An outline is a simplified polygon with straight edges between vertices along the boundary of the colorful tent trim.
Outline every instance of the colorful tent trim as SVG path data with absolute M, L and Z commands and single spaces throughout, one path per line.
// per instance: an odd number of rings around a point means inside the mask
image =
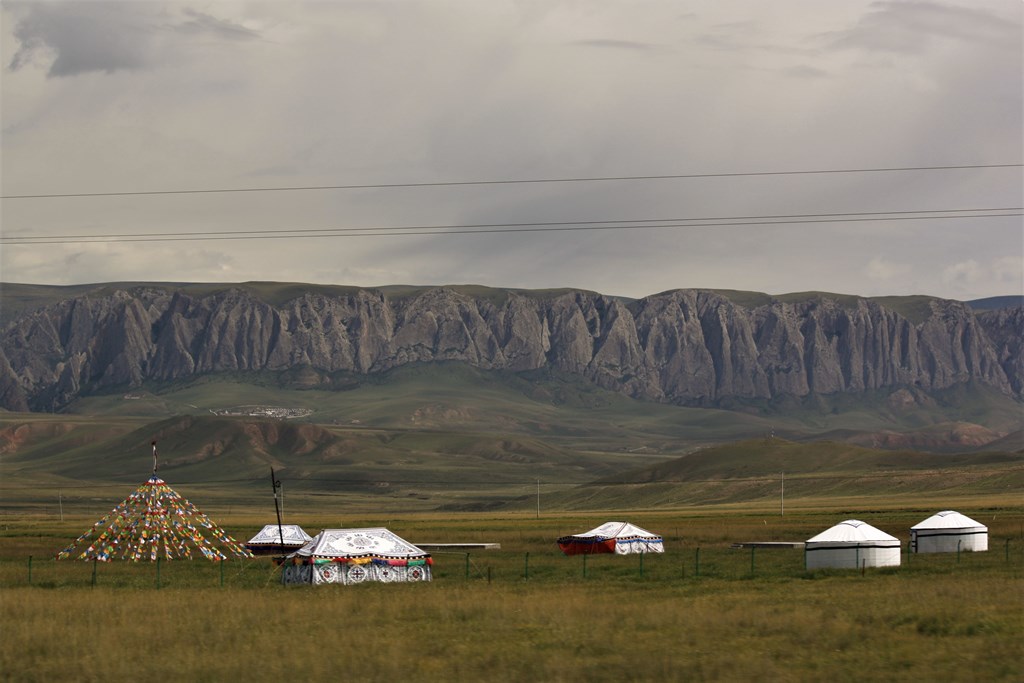
M 194 549 L 210 561 L 222 561 L 233 555 L 240 557 L 254 557 L 251 553 L 187 500 L 182 497 L 161 479 L 154 474 L 109 513 L 67 547 L 57 553 L 56 559 L 71 559 L 110 561 L 115 559 L 154 561 L 162 555 L 166 559 L 192 559 Z
M 664 553 L 663 538 L 646 530 L 627 522 L 608 522 L 587 532 L 559 538 L 556 543 L 565 555 L 589 554 L 615 554 Z
M 425 551 L 406 541 L 387 529 L 378 527 L 357 529 L 324 529 L 308 543 L 282 561 L 283 582 L 287 584 L 316 584 L 329 583 L 352 584 L 368 581 L 393 582 L 431 581 L 432 558 Z

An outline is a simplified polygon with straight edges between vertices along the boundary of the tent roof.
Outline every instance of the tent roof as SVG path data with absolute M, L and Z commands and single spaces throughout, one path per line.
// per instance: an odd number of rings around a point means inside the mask
M 361 528 L 359 529 L 324 529 L 301 548 L 290 555 L 292 557 L 380 557 L 393 559 L 429 557 L 426 552 L 401 538 L 386 528 Z
M 806 543 L 828 543 L 851 544 L 885 541 L 900 543 L 899 539 L 884 532 L 860 520 L 846 520 L 809 539 Z
M 659 539 L 662 537 L 650 532 L 635 525 L 625 522 L 611 521 L 603 524 L 589 531 L 573 535 L 573 537 L 582 538 L 613 538 L 617 539 L 636 538 L 642 538 Z
M 983 529 L 987 531 L 987 527 L 961 513 L 950 510 L 946 510 L 938 513 L 911 527 L 912 530 L 931 529 Z
M 268 524 L 247 542 L 247 545 L 271 544 L 279 546 L 282 542 L 282 535 L 284 545 L 302 545 L 313 539 L 299 526 L 284 524 L 280 526 L 280 531 L 277 524 Z

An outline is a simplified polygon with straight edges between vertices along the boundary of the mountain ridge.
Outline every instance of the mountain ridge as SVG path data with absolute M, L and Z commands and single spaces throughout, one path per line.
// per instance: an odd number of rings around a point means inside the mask
M 80 395 L 227 372 L 290 371 L 308 386 L 329 386 L 334 374 L 370 375 L 414 363 L 456 361 L 486 370 L 522 372 L 547 368 L 579 376 L 599 387 L 642 400 L 690 406 L 714 406 L 730 400 L 765 400 L 906 387 L 923 393 L 977 382 L 1019 401 L 1024 384 L 1022 353 L 1023 307 L 976 311 L 967 303 L 928 297 L 863 297 L 815 292 L 773 296 L 762 293 L 696 289 L 671 290 L 635 300 L 576 289 L 526 290 L 460 285 L 437 287 L 396 286 L 375 288 L 258 282 L 250 283 L 106 283 L 58 288 L 35 285 L 4 285 L 1 293 L 5 311 L 0 336 L 0 406 L 9 410 L 59 411 Z

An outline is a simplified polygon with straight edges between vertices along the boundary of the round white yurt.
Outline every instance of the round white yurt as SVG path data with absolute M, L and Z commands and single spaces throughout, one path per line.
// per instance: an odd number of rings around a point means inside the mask
M 988 551 L 988 530 L 986 526 L 956 511 L 948 510 L 938 513 L 911 527 L 911 549 L 916 553 L 956 552 L 960 550 L 967 551 Z
M 900 566 L 901 544 L 900 540 L 860 520 L 846 520 L 807 540 L 805 544 L 805 559 L 807 569 L 824 568 L 854 568 L 896 566 Z

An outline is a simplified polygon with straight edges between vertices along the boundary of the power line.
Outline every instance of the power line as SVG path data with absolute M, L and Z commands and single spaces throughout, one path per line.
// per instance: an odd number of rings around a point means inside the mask
M 757 226 L 780 226 L 806 224 L 956 219 L 972 219 L 1014 217 L 1023 215 L 1020 207 L 1007 208 L 950 210 L 948 215 L 895 215 L 914 212 L 886 212 L 875 216 L 870 212 L 847 214 L 820 214 L 820 218 L 792 220 L 773 220 L 774 216 L 756 217 L 752 220 L 710 219 L 715 222 L 695 222 L 709 219 L 641 219 L 637 221 L 590 221 L 465 225 L 408 226 L 250 231 L 196 232 L 83 236 L 42 236 L 0 237 L 0 242 L 6 246 L 14 245 L 106 244 L 111 243 L 278 239 L 300 239 L 307 238 L 490 234 L 678 228 Z M 855 216 L 844 218 L 833 218 L 828 216 Z M 1002 213 L 979 213 L 982 211 L 990 211 Z M 936 214 L 936 210 L 921 213 Z
M 497 481 L 493 479 L 399 479 L 375 478 L 371 476 L 362 479 L 346 478 L 301 477 L 286 479 L 291 484 L 307 483 L 353 486 L 376 486 L 380 484 L 396 485 L 439 486 L 466 485 L 504 487 L 534 487 L 537 479 Z M 752 476 L 707 478 L 686 478 L 670 477 L 640 481 L 615 480 L 611 479 L 584 482 L 554 479 L 546 479 L 540 483 L 546 486 L 568 486 L 584 488 L 598 487 L 641 486 L 660 484 L 733 484 L 737 483 L 778 482 L 778 477 L 774 474 Z M 847 474 L 817 473 L 794 474 L 787 478 L 796 482 L 819 481 L 853 481 L 857 480 L 946 476 L 952 471 L 961 471 L 966 467 L 939 467 L 930 469 L 893 470 L 886 472 L 870 472 Z M 176 486 L 206 486 L 226 484 L 262 484 L 263 477 L 252 478 L 214 479 L 202 481 L 179 481 Z M 62 484 L 56 487 L 66 490 L 108 488 L 120 488 L 131 483 L 115 483 L 95 484 Z M 322 491 L 299 489 L 304 495 L 340 495 L 349 491 Z M 15 491 L 40 487 L 26 484 L 0 486 L 0 490 Z
M 438 187 L 479 186 L 498 185 L 637 181 L 775 176 L 897 172 L 1017 168 L 1024 164 L 989 164 L 835 169 L 679 174 L 623 176 L 520 179 L 364 184 L 309 186 L 289 186 L 201 189 L 138 191 L 4 195 L 0 199 L 35 199 L 171 195 L 309 191 Z
M 369 226 L 348 228 L 301 228 L 254 230 L 159 232 L 28 236 L 0 236 L 0 241 L 28 239 L 48 240 L 104 239 L 139 237 L 153 238 L 159 237 L 206 236 L 224 235 L 229 236 L 246 236 L 250 235 L 372 231 L 401 230 L 427 230 L 518 227 L 571 226 L 683 222 L 700 221 L 720 221 L 819 218 L 868 216 L 895 216 L 911 214 L 933 214 L 1008 211 L 1022 211 L 1024 207 L 985 207 L 983 208 L 918 210 L 797 214 L 726 216 L 679 217 L 652 219 L 587 220 L 567 221 L 484 223 L 432 225 L 384 226 L 380 227 Z

